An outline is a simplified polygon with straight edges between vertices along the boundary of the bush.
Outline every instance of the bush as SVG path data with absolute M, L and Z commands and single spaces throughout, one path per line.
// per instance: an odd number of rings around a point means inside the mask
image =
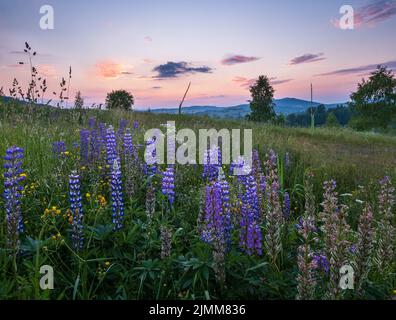
M 106 101 L 106 105 L 107 109 L 119 109 L 128 110 L 126 111 L 132 110 L 134 102 L 134 99 L 132 94 L 125 90 L 116 90 L 109 93 L 107 94 Z

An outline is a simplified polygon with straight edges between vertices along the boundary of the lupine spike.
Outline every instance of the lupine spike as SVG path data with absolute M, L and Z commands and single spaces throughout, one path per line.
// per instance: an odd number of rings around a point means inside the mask
M 72 225 L 72 241 L 74 249 L 78 251 L 83 249 L 84 245 L 83 224 L 83 210 L 81 192 L 80 177 L 75 170 L 69 175 L 69 188 L 70 208 L 72 215 L 73 220 Z
M 111 174 L 111 191 L 112 207 L 113 217 L 112 221 L 114 226 L 114 231 L 122 230 L 124 223 L 124 202 L 122 188 L 122 180 L 120 164 L 118 159 L 115 159 L 113 163 Z
M 22 169 L 22 161 L 24 157 L 24 149 L 14 146 L 6 150 L 6 154 L 4 157 L 4 167 L 5 171 L 4 176 L 4 200 L 7 222 L 8 246 L 16 251 L 19 246 L 19 236 L 24 230 L 21 206 L 21 200 L 23 187 L 21 183 L 25 178 Z
M 175 172 L 174 171 L 174 167 L 170 166 L 163 172 L 162 185 L 162 193 L 167 197 L 170 204 L 173 205 L 175 197 L 175 196 L 174 187 L 175 189 L 174 180 L 174 176 Z

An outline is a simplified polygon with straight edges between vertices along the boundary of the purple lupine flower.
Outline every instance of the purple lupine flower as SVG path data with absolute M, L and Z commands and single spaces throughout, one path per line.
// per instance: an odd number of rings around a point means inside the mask
M 52 144 L 52 149 L 55 155 L 59 157 L 60 156 L 66 151 L 66 146 L 64 141 L 57 141 Z
M 100 124 L 99 122 L 99 129 L 101 141 L 102 143 L 100 144 L 105 145 L 106 145 L 107 128 L 107 125 L 106 124 L 101 122 Z
M 290 211 L 291 207 L 290 197 L 288 192 L 285 192 L 284 195 L 283 210 L 283 214 L 285 219 L 289 219 L 290 215 Z
M 99 160 L 100 159 L 101 151 L 101 140 L 99 131 L 95 129 L 92 129 L 90 132 L 90 151 L 91 149 L 90 156 L 90 160 L 92 163 Z
M 223 209 L 223 213 L 224 235 L 224 239 L 228 247 L 229 249 L 231 245 L 231 240 L 232 222 L 231 218 L 230 199 L 230 188 L 229 183 L 225 180 L 223 176 L 221 176 L 221 178 L 218 183 L 220 184 L 221 192 L 221 197 Z
M 134 120 L 133 127 L 134 130 L 138 130 L 139 128 L 139 124 L 137 120 Z
M 119 125 L 118 134 L 121 138 L 122 137 L 128 124 L 128 121 L 125 119 L 121 119 Z
M 330 263 L 325 254 L 314 254 L 312 259 L 314 268 L 315 269 L 319 270 L 327 274 L 329 273 L 330 269 Z
M 168 199 L 170 204 L 173 205 L 175 196 L 174 187 L 175 189 L 174 180 L 174 174 L 175 174 L 173 166 L 169 166 L 163 173 L 162 184 L 162 192 Z
M 110 168 L 113 166 L 114 162 L 118 158 L 117 151 L 117 144 L 114 130 L 112 126 L 111 125 L 107 128 L 106 137 L 106 148 L 107 164 Z
M 80 154 L 81 162 L 84 164 L 88 163 L 89 157 L 89 143 L 90 131 L 85 129 L 81 129 L 83 130 L 80 130 Z
M 116 136 L 117 140 L 117 150 L 120 155 L 122 153 L 122 149 L 123 143 L 124 135 L 128 122 L 127 120 L 123 119 L 121 119 L 119 125 Z
M 123 228 L 124 218 L 124 204 L 122 188 L 122 181 L 121 170 L 120 166 L 119 159 L 115 159 L 112 166 L 111 175 L 111 194 L 113 218 L 112 221 L 114 225 L 114 231 L 117 231 Z
M 252 175 L 248 175 L 244 181 L 244 185 L 245 191 L 242 197 L 242 203 L 240 225 L 240 245 L 241 249 L 249 255 L 255 254 L 262 255 L 262 235 L 259 223 L 260 219 L 258 199 L 257 192 L 257 183 Z
M 8 244 L 10 248 L 17 249 L 19 245 L 19 234 L 24 231 L 20 200 L 22 196 L 23 187 L 21 183 L 24 179 L 22 172 L 22 160 L 24 157 L 24 149 L 14 146 L 6 150 L 6 154 L 4 157 L 4 195 L 3 193 L 7 222 Z
M 90 117 L 88 123 L 89 128 L 92 130 L 94 129 L 96 124 L 96 120 L 95 117 Z
M 221 167 L 221 163 L 219 166 L 219 160 L 221 160 L 221 153 L 219 148 L 218 147 L 214 147 L 214 148 L 207 150 L 206 149 L 204 155 L 203 174 L 203 178 L 209 182 L 213 182 L 213 181 L 217 180 L 218 177 L 219 167 Z
M 151 159 L 149 160 L 153 162 L 147 165 L 147 161 L 145 162 L 144 169 L 144 174 L 151 176 L 157 174 L 159 170 L 158 169 L 158 158 L 156 146 L 156 136 L 155 136 L 150 139 L 146 141 L 146 159 Z M 151 145 L 153 144 L 155 145 L 153 149 L 151 150 Z M 151 151 L 151 155 L 150 152 L 150 150 Z
M 134 149 L 132 136 L 131 132 L 129 128 L 127 128 L 125 133 L 124 136 L 123 142 L 124 152 L 125 155 L 128 155 L 128 159 L 130 156 L 132 159 L 132 155 L 134 155 Z
M 74 249 L 79 250 L 83 249 L 84 244 L 83 225 L 82 221 L 83 219 L 83 211 L 82 202 L 80 181 L 80 177 L 75 170 L 69 176 L 69 191 L 70 209 L 72 213 L 73 220 L 72 225 L 72 241 Z
M 217 182 L 211 184 L 206 186 L 205 193 L 205 209 L 203 222 L 204 226 L 201 226 L 202 233 L 201 236 L 202 240 L 207 243 L 213 243 L 213 241 L 217 241 L 224 242 L 224 230 L 222 196 L 222 192 L 221 185 Z

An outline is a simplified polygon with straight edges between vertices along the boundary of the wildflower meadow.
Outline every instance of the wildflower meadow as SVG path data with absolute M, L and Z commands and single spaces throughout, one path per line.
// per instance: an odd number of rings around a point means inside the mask
M 0 104 L 1 199 L 0 244 L 0 298 L 5 299 L 339 299 L 391 299 L 395 294 L 395 182 L 394 160 L 390 157 L 379 160 L 381 150 L 389 154 L 396 151 L 396 141 L 392 136 L 360 134 L 343 128 L 335 132 L 319 128 L 312 134 L 309 129 L 293 129 L 264 126 L 243 122 L 238 125 L 253 128 L 252 166 L 247 175 L 233 175 L 233 168 L 245 166 L 243 161 L 234 161 L 229 165 L 223 164 L 220 149 L 207 150 L 208 161 L 204 164 L 147 164 L 144 158 L 147 145 L 154 142 L 143 140 L 144 132 L 151 128 L 158 128 L 170 118 L 176 122 L 176 128 L 231 127 L 236 123 L 202 117 L 158 115 L 138 112 L 86 110 L 64 110 L 54 107 L 10 102 Z M 50 266 L 54 272 L 52 288 L 43 289 L 40 283 L 42 266 Z M 347 149 L 351 142 L 360 146 L 359 150 L 350 149 L 348 154 L 339 151 L 341 145 Z M 364 152 L 369 145 L 379 152 L 375 154 Z

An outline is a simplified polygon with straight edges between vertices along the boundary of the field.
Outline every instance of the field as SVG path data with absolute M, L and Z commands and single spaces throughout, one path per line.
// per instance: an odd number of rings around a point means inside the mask
M 391 183 L 396 180 L 396 137 L 367 132 L 360 133 L 347 129 L 314 128 L 310 129 L 281 127 L 182 115 L 170 115 L 135 112 L 85 110 L 66 110 L 50 107 L 23 105 L 12 102 L 0 104 L 0 155 L 5 155 L 8 148 L 16 146 L 24 149 L 21 172 L 16 171 L 20 196 L 20 206 L 13 204 L 13 210 L 20 207 L 24 231 L 19 231 L 12 214 L 6 215 L 7 199 L 1 199 L 0 250 L 0 298 L 5 299 L 347 299 L 391 299 L 396 289 L 394 190 Z M 223 166 L 225 177 L 218 176 L 217 166 L 187 165 L 148 167 L 143 163 L 144 144 L 143 135 L 148 128 L 160 128 L 168 120 L 175 120 L 177 129 L 224 128 L 253 128 L 253 147 L 258 151 L 252 174 L 242 179 L 231 176 L 229 166 Z M 340 268 L 345 265 L 352 266 L 355 274 L 353 290 L 340 290 Z M 54 272 L 54 290 L 40 289 L 40 267 L 50 265 Z M 114 126 L 116 145 L 109 149 L 109 125 Z M 120 171 L 109 164 L 108 160 L 111 155 L 119 158 Z M 1 174 L 0 192 L 5 193 L 7 176 Z M 126 128 L 130 129 L 134 150 L 129 153 L 128 136 Z M 0 160 L 4 172 L 9 169 L 6 158 Z

